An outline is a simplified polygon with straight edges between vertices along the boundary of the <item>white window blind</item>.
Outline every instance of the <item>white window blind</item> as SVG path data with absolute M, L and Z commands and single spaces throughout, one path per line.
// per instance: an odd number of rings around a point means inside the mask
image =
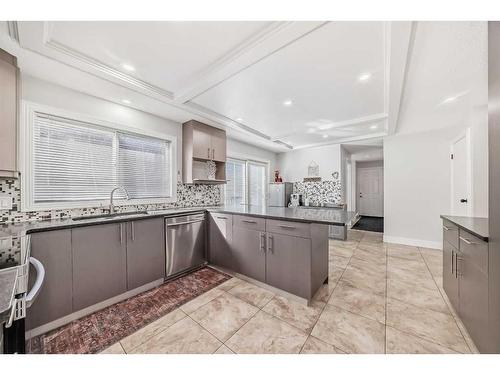
M 248 162 L 248 195 L 249 197 L 248 204 L 252 205 L 256 205 L 260 206 L 265 205 L 266 179 L 266 165 L 261 163 L 252 162 Z
M 34 203 L 61 202 L 78 202 L 108 200 L 111 190 L 117 186 L 124 186 L 132 199 L 164 198 L 172 196 L 171 175 L 170 142 L 162 139 L 122 132 L 71 119 L 35 112 L 33 128 L 33 152 L 32 163 L 33 169 L 32 194 Z
M 102 130 L 90 127 L 86 124 L 59 117 L 45 115 L 37 113 L 35 116 L 33 136 L 34 147 L 33 152 L 33 197 L 35 203 L 61 201 L 59 202 L 97 200 L 108 198 L 110 190 L 116 185 L 115 173 L 114 132 Z
M 226 204 L 231 205 L 241 205 L 246 204 L 246 162 L 241 160 L 231 159 L 227 159 L 226 164 L 226 178 L 229 180 L 226 185 L 225 196 L 225 200 Z
M 159 139 L 128 134 L 118 133 L 118 175 L 119 185 L 126 188 L 131 198 L 149 198 L 168 197 L 171 195 L 170 182 L 170 177 L 169 142 Z

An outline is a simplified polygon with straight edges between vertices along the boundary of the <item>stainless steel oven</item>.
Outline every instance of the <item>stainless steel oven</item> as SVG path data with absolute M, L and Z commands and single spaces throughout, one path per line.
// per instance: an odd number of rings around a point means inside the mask
M 165 218 L 166 231 L 166 277 L 170 278 L 206 264 L 206 255 L 205 238 L 206 234 L 205 221 L 205 213 L 180 216 Z

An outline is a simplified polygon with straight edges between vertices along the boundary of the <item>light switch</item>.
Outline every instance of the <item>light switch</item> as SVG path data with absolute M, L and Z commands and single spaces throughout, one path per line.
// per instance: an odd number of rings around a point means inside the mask
M 6 237 L 4 237 L 0 238 L 0 250 L 6 250 L 12 247 L 12 237 L 10 236 Z
M 11 196 L 7 194 L 0 194 L 0 210 L 11 210 L 12 208 L 12 196 Z

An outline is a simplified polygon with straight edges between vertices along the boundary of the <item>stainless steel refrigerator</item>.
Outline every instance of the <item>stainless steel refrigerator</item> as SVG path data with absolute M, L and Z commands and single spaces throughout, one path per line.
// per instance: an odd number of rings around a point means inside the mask
M 287 207 L 290 201 L 290 197 L 293 192 L 293 183 L 287 182 L 280 183 L 270 183 L 269 188 L 269 201 L 268 205 L 278 207 Z

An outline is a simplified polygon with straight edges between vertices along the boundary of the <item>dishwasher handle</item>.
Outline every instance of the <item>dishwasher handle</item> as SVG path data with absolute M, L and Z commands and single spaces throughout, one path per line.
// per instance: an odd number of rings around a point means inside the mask
M 204 221 L 204 219 L 201 219 L 197 220 L 192 220 L 183 222 L 173 223 L 166 223 L 167 227 L 170 227 L 183 225 L 195 223 L 202 222 Z

